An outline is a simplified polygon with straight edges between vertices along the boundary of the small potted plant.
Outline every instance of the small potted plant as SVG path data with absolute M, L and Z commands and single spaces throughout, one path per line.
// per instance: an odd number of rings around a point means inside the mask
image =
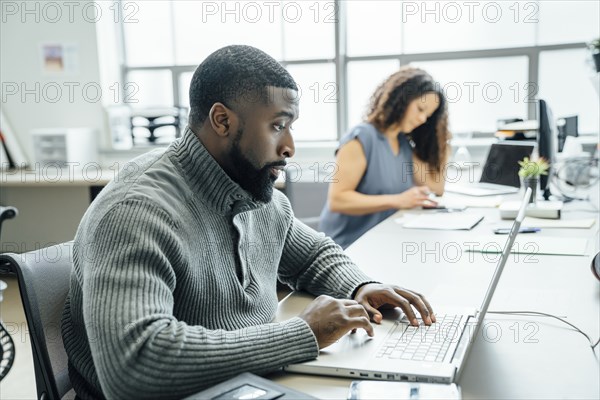
M 588 46 L 592 54 L 592 57 L 594 61 L 596 72 L 600 72 L 600 38 L 598 38 L 590 42 Z
M 522 186 L 525 190 L 529 187 L 532 189 L 532 194 L 530 199 L 530 203 L 535 203 L 536 201 L 537 189 L 541 175 L 548 175 L 548 171 L 550 166 L 548 162 L 542 157 L 541 157 L 536 160 L 530 160 L 528 156 L 523 159 L 517 163 L 521 166 L 520 167 L 518 174 L 521 178 Z

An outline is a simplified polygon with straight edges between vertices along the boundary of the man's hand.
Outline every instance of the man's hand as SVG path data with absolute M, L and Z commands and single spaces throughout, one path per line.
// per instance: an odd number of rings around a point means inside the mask
M 412 291 L 393 285 L 371 283 L 362 286 L 357 292 L 355 296 L 355 300 L 364 307 L 374 322 L 380 323 L 383 317 L 378 309 L 382 307 L 400 307 L 406 315 L 412 326 L 418 326 L 418 322 L 411 305 L 415 307 L 420 314 L 424 323 L 428 325 L 436 321 L 432 308 L 424 296 L 416 292 Z
M 324 348 L 334 343 L 340 338 L 350 331 L 354 331 L 358 328 L 364 329 L 370 337 L 374 335 L 373 327 L 369 321 L 369 316 L 365 308 L 356 301 L 344 299 L 340 300 L 327 296 L 323 295 L 318 297 L 308 305 L 304 311 L 298 316 L 307 322 L 315 335 L 320 349 Z

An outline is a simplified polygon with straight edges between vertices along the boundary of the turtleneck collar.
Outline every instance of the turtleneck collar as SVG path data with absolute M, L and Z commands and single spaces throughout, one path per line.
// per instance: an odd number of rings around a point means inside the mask
M 237 183 L 232 180 L 217 162 L 190 128 L 186 127 L 182 138 L 172 143 L 168 150 L 170 156 L 181 168 L 185 179 L 192 191 L 199 199 L 212 208 L 218 213 L 223 215 L 251 210 L 260 207 L 262 203 L 253 201 L 251 195 L 240 187 Z

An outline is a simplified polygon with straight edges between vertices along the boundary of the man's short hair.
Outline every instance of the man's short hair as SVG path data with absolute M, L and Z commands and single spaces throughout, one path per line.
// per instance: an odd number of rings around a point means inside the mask
M 288 71 L 269 55 L 254 47 L 242 45 L 233 45 L 219 49 L 207 57 L 197 68 L 191 81 L 189 96 L 191 109 L 189 117 L 191 126 L 199 126 L 203 124 L 213 104 L 219 102 L 230 108 L 247 104 L 260 102 L 267 104 L 269 100 L 267 88 L 269 86 L 298 90 L 296 83 Z

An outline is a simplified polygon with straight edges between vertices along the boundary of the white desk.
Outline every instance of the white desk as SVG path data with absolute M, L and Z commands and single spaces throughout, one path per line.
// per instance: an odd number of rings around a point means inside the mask
M 465 370 L 459 381 L 465 399 L 478 398 L 512 399 L 519 398 L 551 398 L 600 399 L 600 373 L 599 362 L 592 352 L 586 339 L 566 325 L 553 319 L 542 317 L 488 314 L 467 362 Z M 455 252 L 456 244 L 490 234 L 493 227 L 510 225 L 509 221 L 500 221 L 498 209 L 475 209 L 485 214 L 485 219 L 470 232 L 404 229 L 394 221 L 398 215 L 392 216 L 369 232 L 346 250 L 359 266 L 374 278 L 416 290 L 426 295 L 435 310 L 436 305 L 480 305 L 498 259 L 478 253 Z M 590 237 L 587 256 L 512 255 L 501 278 L 489 311 L 539 311 L 565 317 L 597 341 L 600 334 L 600 284 L 592 275 L 590 268 L 592 257 L 598 250 L 598 232 L 599 226 L 598 219 L 591 229 L 546 229 L 536 235 Z M 278 382 L 321 398 L 341 399 L 346 397 L 351 380 L 346 379 L 279 373 L 270 376 Z M 594 214 L 567 210 L 589 207 L 580 202 L 566 205 L 563 219 L 599 217 Z M 309 300 L 299 298 L 294 300 L 299 308 Z
M 109 167 L 102 168 L 97 164 L 90 164 L 84 169 L 65 168 L 60 169 L 53 166 L 43 167 L 37 166 L 32 170 L 19 170 L 0 171 L 0 205 L 17 207 L 20 215 L 13 220 L 6 221 L 3 226 L 1 252 L 25 252 L 72 240 L 81 219 L 90 203 L 105 185 L 117 176 L 119 169 L 124 167 L 125 163 L 115 163 Z M 281 178 L 276 184 L 277 188 L 284 189 L 284 182 Z
M 19 211 L 19 216 L 13 220 L 5 221 L 2 228 L 2 245 L 0 251 L 20 253 L 37 249 L 73 239 L 78 225 L 91 200 L 116 174 L 116 169 L 102 169 L 92 164 L 90 167 L 84 170 L 54 168 L 50 166 L 45 168 L 39 167 L 33 170 L 13 170 L 0 172 L 0 204 L 6 206 L 16 206 Z

